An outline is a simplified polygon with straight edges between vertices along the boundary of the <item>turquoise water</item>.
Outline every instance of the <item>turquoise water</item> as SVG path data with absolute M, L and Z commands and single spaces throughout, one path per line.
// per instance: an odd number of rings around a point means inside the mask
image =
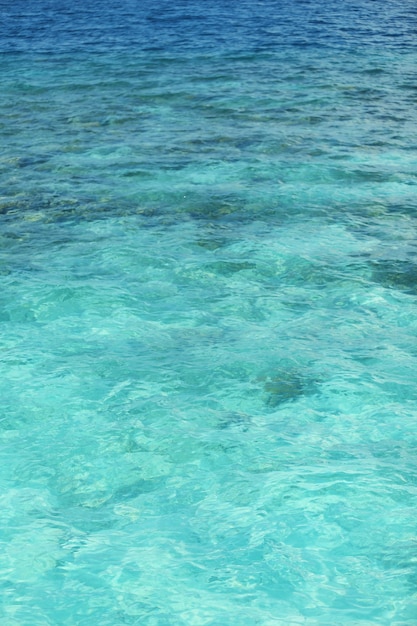
M 0 287 L 1 355 L 0 570 L 2 626 L 96 625 L 195 626 L 361 625 L 410 626 L 417 623 L 417 409 L 416 90 L 412 3 L 382 3 L 342 5 L 243 3 L 238 10 L 223 3 L 179 5 L 166 12 L 129 3 L 100 10 L 93 2 L 78 13 L 44 0 L 42 9 L 9 8 L 2 40 L 0 107 Z

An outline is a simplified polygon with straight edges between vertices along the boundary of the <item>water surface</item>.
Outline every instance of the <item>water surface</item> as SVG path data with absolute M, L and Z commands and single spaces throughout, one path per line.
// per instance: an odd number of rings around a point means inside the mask
M 117 3 L 39 1 L 3 5 L 0 32 L 0 243 L 1 401 L 0 540 L 1 623 L 5 626 L 84 625 L 262 626 L 413 625 L 417 621 L 416 458 L 417 280 L 416 225 L 416 16 L 413 2 L 242 2 Z

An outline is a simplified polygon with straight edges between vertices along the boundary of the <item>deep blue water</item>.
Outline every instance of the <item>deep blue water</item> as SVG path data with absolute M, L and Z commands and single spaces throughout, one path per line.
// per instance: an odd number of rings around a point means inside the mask
M 0 439 L 0 622 L 2 626 L 288 626 L 411 626 L 417 624 L 417 301 L 416 4 L 410 1 L 291 1 L 76 2 L 0 2 Z

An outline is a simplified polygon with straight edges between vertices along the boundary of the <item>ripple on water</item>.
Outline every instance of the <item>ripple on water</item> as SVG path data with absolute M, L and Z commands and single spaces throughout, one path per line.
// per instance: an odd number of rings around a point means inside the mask
M 415 400 L 416 344 L 414 94 L 415 52 L 413 3 L 385 1 L 383 11 L 371 11 L 366 1 L 289 4 L 277 13 L 274 3 L 227 5 L 221 1 L 163 6 L 107 2 L 104 6 L 52 5 L 42 0 L 35 5 L 8 4 L 1 23 L 0 158 L 0 337 L 1 541 L 1 623 L 10 626 L 63 624 L 228 625 L 415 624 Z

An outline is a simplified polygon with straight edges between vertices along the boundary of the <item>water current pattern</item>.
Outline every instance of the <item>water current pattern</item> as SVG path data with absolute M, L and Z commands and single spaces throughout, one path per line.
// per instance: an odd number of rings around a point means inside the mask
M 417 624 L 417 6 L 412 0 L 247 0 L 115 1 L 0 1 L 0 624 L 4 626 L 411 626 Z

